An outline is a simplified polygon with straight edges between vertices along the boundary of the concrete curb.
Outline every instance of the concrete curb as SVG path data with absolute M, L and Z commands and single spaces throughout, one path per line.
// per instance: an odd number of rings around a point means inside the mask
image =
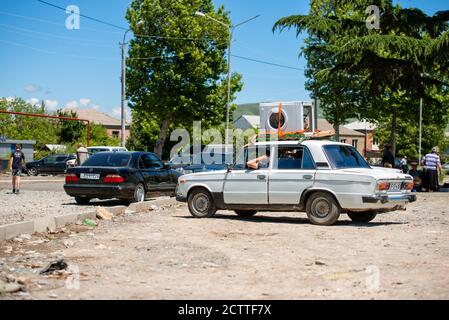
M 50 217 L 44 217 L 25 222 L 4 225 L 0 226 L 0 241 L 9 240 L 23 234 L 32 234 L 37 232 L 41 233 L 50 230 L 56 230 L 57 228 L 61 228 L 69 224 L 73 224 L 79 221 L 83 221 L 86 219 L 96 219 L 96 210 L 77 214 L 72 214 Z M 154 206 L 168 201 L 175 202 L 175 198 L 164 197 L 140 203 L 134 203 L 129 206 L 125 206 L 105 207 L 105 209 L 112 213 L 115 216 L 122 215 L 126 213 L 137 213 L 144 212 L 151 209 Z

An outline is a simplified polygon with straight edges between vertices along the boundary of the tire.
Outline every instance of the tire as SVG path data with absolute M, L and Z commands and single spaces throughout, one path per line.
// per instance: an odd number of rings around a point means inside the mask
M 135 188 L 134 191 L 133 197 L 130 199 L 129 200 L 130 203 L 143 202 L 145 201 L 146 193 L 146 191 L 144 186 L 142 183 L 138 183 Z
M 366 223 L 371 221 L 376 217 L 377 213 L 376 211 L 368 211 L 366 212 L 349 212 L 347 213 L 349 217 L 353 222 L 357 222 Z
M 86 197 L 75 197 L 75 201 L 79 204 L 87 204 L 89 203 L 91 199 Z
M 188 197 L 188 207 L 191 215 L 197 218 L 209 218 L 215 215 L 217 210 L 213 200 L 209 192 L 205 189 L 196 189 L 191 192 Z
M 256 210 L 235 210 L 235 212 L 239 217 L 248 218 L 253 216 L 258 213 L 257 212 Z
M 338 219 L 340 215 L 341 210 L 339 205 L 335 199 L 331 194 L 324 192 L 316 192 L 311 195 L 307 200 L 306 209 L 307 215 L 310 222 L 315 225 L 321 225 L 326 226 L 333 225 Z
M 38 171 L 37 168 L 33 167 L 31 167 L 27 169 L 27 172 L 29 176 L 36 176 L 38 175 Z

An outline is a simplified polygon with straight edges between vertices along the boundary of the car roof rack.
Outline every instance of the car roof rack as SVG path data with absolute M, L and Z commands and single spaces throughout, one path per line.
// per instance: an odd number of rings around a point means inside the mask
M 256 135 L 255 142 L 276 141 L 299 141 L 301 142 L 307 140 L 335 140 L 335 133 L 333 130 L 323 131 L 317 130 L 314 132 L 297 131 L 295 132 L 266 132 Z

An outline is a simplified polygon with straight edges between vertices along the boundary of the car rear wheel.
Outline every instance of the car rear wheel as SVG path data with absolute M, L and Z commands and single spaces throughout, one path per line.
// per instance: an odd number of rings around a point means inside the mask
M 319 225 L 323 225 L 327 226 L 332 225 L 337 221 L 340 215 L 340 209 L 339 205 L 332 195 L 324 192 L 316 192 L 311 195 L 307 201 L 306 208 L 307 215 L 309 220 L 312 224 Z
M 217 210 L 210 194 L 207 190 L 203 189 L 197 189 L 192 191 L 188 197 L 188 207 L 190 212 L 194 217 L 199 218 L 207 218 L 211 217 L 215 214 Z
M 79 204 L 87 204 L 89 203 L 91 199 L 86 197 L 75 197 L 75 201 Z
M 33 167 L 29 167 L 27 171 L 28 171 L 28 175 L 32 176 L 36 176 L 38 175 L 38 171 L 37 168 Z
M 144 202 L 145 200 L 146 193 L 144 185 L 142 183 L 138 183 L 134 190 L 133 198 L 131 200 L 130 198 L 130 203 L 140 202 Z
M 349 212 L 347 213 L 350 219 L 354 222 L 359 222 L 366 223 L 371 221 L 376 217 L 377 213 L 376 211 L 368 211 L 366 212 Z
M 257 215 L 257 211 L 255 210 L 235 210 L 235 213 L 239 216 L 245 218 L 251 217 L 255 215 L 256 213 Z

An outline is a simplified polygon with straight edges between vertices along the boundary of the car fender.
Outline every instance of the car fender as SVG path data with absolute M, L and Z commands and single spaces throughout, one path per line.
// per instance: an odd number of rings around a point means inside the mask
M 328 188 L 318 187 L 313 187 L 312 185 L 312 187 L 305 189 L 302 193 L 300 199 L 300 206 L 305 208 L 308 197 L 314 192 L 320 192 L 318 191 L 330 193 L 335 199 L 340 206 L 340 202 L 336 193 L 332 190 Z
M 203 183 L 196 183 L 191 185 L 187 188 L 187 190 L 186 194 L 188 198 L 188 196 L 190 193 L 192 189 L 200 187 L 200 188 L 204 188 L 210 192 L 212 194 L 215 192 L 207 185 Z

